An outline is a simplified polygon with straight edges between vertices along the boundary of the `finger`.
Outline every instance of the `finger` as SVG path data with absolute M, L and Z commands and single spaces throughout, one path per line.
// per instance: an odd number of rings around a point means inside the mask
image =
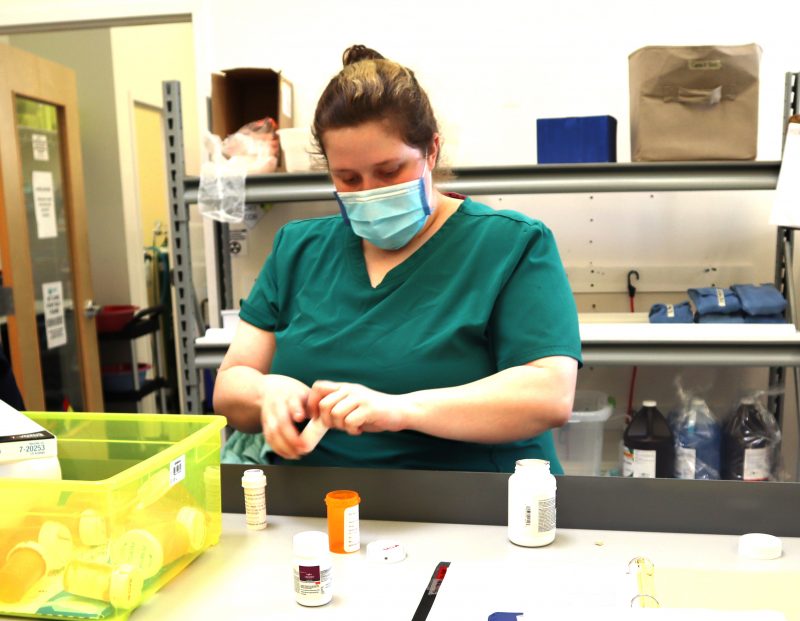
M 303 443 L 302 453 L 306 454 L 314 450 L 329 429 L 325 426 L 320 418 L 310 420 L 300 435 L 300 439 Z
M 328 395 L 341 387 L 340 383 L 324 380 L 317 380 L 312 386 L 307 397 L 306 407 L 309 418 L 317 418 L 319 415 L 319 404 L 322 399 Z
M 299 434 L 290 417 L 287 403 L 283 402 L 277 402 L 273 409 L 272 415 L 267 417 L 267 431 L 269 435 L 266 436 L 270 443 L 275 443 L 276 451 L 282 456 L 291 459 L 297 459 L 300 455 L 300 447 Z
M 302 399 L 298 396 L 291 396 L 287 401 L 287 406 L 292 420 L 297 423 L 303 422 L 307 418 L 305 405 Z
M 361 435 L 366 429 L 368 417 L 368 411 L 362 406 L 356 406 L 346 417 L 343 422 L 344 423 L 342 429 L 350 435 Z
M 327 427 L 335 427 L 336 424 L 331 413 L 334 407 L 343 399 L 347 397 L 347 391 L 343 389 L 339 389 L 327 395 L 319 401 L 318 407 L 319 417 Z
M 359 406 L 360 402 L 354 395 L 346 395 L 333 406 L 330 411 L 330 416 L 336 428 L 341 429 L 345 429 L 347 425 L 346 420 L 351 413 Z

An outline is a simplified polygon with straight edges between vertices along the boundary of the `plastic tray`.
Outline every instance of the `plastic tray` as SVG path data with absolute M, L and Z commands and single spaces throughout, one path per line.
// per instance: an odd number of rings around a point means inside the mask
M 66 413 L 28 413 L 29 417 L 56 435 L 63 480 L 25 479 L 0 479 L 0 498 L 4 499 L 0 520 L 0 573 L 11 568 L 0 580 L 0 614 L 41 618 L 94 619 L 126 619 L 129 613 L 180 572 L 204 550 L 218 542 L 221 530 L 220 472 L 219 468 L 221 435 L 226 420 L 220 416 Z M 39 555 L 46 561 L 47 573 L 33 582 L 39 570 L 36 565 Z M 17 565 L 28 564 L 24 572 Z

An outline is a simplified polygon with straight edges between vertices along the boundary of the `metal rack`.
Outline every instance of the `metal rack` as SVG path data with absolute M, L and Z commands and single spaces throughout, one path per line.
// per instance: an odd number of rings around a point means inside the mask
M 552 165 L 462 168 L 454 170 L 454 180 L 440 184 L 441 190 L 473 195 L 676 191 L 775 190 L 780 161 L 751 162 L 685 162 L 610 164 Z M 178 364 L 183 381 L 182 412 L 193 413 L 201 412 L 199 368 L 217 368 L 226 349 L 224 345 L 198 347 L 195 342 L 195 324 L 188 224 L 189 205 L 196 203 L 199 179 L 184 177 L 183 141 L 180 108 L 180 83 L 172 81 L 163 83 L 167 153 L 176 300 Z M 720 343 L 612 342 L 583 343 L 583 352 L 585 364 L 622 365 L 659 365 L 672 364 L 695 365 L 770 366 L 771 380 L 782 381 L 784 367 L 800 367 L 800 339 L 791 339 L 757 342 L 744 340 Z M 327 175 L 320 173 L 280 174 L 248 177 L 245 202 L 271 203 L 331 200 L 333 188 Z M 776 248 L 776 283 L 791 302 L 794 296 L 791 275 L 793 231 L 779 226 Z M 784 119 L 798 112 L 798 74 L 787 74 Z M 230 263 L 223 265 L 223 282 L 230 282 Z M 222 300 L 231 299 L 230 291 L 222 290 Z

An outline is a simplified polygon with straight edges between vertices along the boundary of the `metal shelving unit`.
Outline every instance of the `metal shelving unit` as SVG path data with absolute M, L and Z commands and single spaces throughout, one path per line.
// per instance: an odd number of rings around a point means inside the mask
M 686 162 L 479 167 L 454 169 L 454 179 L 438 185 L 443 190 L 472 195 L 679 191 L 775 190 L 780 166 L 780 161 L 757 161 L 753 162 Z M 195 342 L 193 305 L 190 301 L 192 286 L 188 224 L 188 206 L 196 203 L 199 179 L 184 177 L 180 107 L 180 86 L 178 82 L 164 82 L 168 159 L 168 180 L 171 205 L 174 264 L 174 284 L 176 289 L 178 329 L 177 337 L 179 369 L 183 377 L 183 411 L 193 413 L 201 411 L 198 369 L 218 367 L 226 348 L 224 344 L 198 346 Z M 583 342 L 583 352 L 585 364 L 620 365 L 703 365 L 768 366 L 773 369 L 772 377 L 781 380 L 783 366 L 800 367 L 800 341 L 796 338 L 765 341 L 705 342 Z M 280 174 L 248 177 L 245 202 L 272 203 L 332 200 L 333 185 L 324 173 Z M 776 250 L 776 283 L 791 301 L 793 297 L 791 274 L 793 231 L 779 226 Z M 785 118 L 798 112 L 798 74 L 786 74 Z

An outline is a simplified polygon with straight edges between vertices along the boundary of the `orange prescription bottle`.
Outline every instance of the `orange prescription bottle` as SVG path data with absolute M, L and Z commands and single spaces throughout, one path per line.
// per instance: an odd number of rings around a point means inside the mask
M 111 561 L 115 564 L 130 564 L 140 569 L 145 580 L 155 575 L 165 566 L 186 554 L 199 551 L 206 542 L 207 530 L 205 513 L 196 507 L 185 506 L 179 511 L 173 520 L 156 522 L 146 527 L 130 529 L 115 541 L 111 549 Z
M 47 573 L 48 569 L 45 552 L 37 542 L 27 541 L 17 545 L 9 552 L 6 560 L 0 569 L 0 602 L 13 603 L 19 602 L 34 585 Z
M 108 602 L 116 608 L 125 609 L 131 609 L 138 605 L 142 597 L 143 579 L 142 572 L 132 565 L 126 564 L 115 566 L 104 563 L 74 560 L 67 565 L 63 576 L 64 590 L 76 595 Z
M 329 543 L 330 551 L 336 553 L 351 553 L 360 550 L 359 511 L 360 498 L 357 492 L 348 490 L 336 490 L 328 493 L 325 498 L 327 509 L 327 516 Z

